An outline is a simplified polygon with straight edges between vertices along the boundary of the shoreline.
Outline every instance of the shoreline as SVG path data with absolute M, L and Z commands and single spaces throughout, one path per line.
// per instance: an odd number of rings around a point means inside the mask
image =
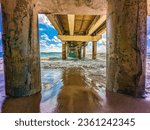
M 106 60 L 102 57 L 99 58 L 95 60 L 84 58 L 86 59 L 78 60 L 68 60 L 70 59 L 64 60 L 59 59 L 55 60 L 56 59 L 52 60 L 48 59 L 49 60 L 43 59 L 41 59 L 41 74 L 43 70 L 54 69 L 62 69 L 77 68 L 81 68 L 84 72 L 85 77 L 87 82 L 93 86 L 100 87 L 104 87 L 105 89 L 106 85 Z

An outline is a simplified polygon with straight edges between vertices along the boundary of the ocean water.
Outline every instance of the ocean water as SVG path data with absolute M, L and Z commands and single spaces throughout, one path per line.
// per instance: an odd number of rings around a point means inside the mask
M 47 52 L 49 53 L 45 52 L 41 52 L 40 54 L 41 58 L 58 58 L 58 59 L 62 57 L 62 53 L 60 52 Z
M 61 52 L 54 52 L 44 53 L 46 52 L 42 53 L 44 52 L 40 53 L 40 56 L 43 58 L 61 58 L 62 56 Z M 0 52 L 0 57 L 3 57 L 3 52 Z

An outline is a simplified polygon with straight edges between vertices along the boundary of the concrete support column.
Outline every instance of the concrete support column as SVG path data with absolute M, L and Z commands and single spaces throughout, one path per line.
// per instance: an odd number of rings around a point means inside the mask
M 37 30 L 38 25 L 37 22 L 38 18 L 38 14 L 36 8 L 36 4 L 34 4 L 32 0 L 30 1 L 26 0 L 20 1 L 11 1 L 11 5 L 9 0 L 4 0 L 1 2 L 2 6 L 3 28 L 3 35 L 4 55 L 5 73 L 6 87 L 6 91 L 7 95 L 19 97 L 20 96 L 26 96 L 39 92 L 41 89 L 41 83 L 40 78 L 41 80 L 40 71 L 40 57 L 39 53 L 38 34 Z
M 95 41 L 93 41 L 92 48 L 92 59 L 96 59 L 97 53 L 97 42 Z
M 147 1 L 145 0 L 108 0 L 107 29 L 107 90 L 133 95 L 137 97 L 139 97 L 144 96 L 145 88 L 145 81 L 146 49 L 146 33 Z
M 62 44 L 62 59 L 65 60 L 66 60 L 66 42 L 63 41 Z
M 86 46 L 83 46 L 83 58 L 85 58 L 86 52 Z

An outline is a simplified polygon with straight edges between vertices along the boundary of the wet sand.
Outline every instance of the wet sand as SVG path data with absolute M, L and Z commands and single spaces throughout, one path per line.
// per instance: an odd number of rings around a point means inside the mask
M 53 100 L 49 99 L 41 103 L 41 111 L 54 112 L 90 112 L 97 111 L 97 108 L 99 108 L 100 102 L 99 104 L 100 98 L 97 92 L 95 91 L 94 91 L 93 87 L 88 85 L 84 76 L 84 70 L 83 70 L 79 68 L 70 68 L 63 70 L 62 84 L 59 84 L 60 86 L 62 85 L 62 87 L 58 87 L 57 85 L 57 88 L 60 88 L 58 95 L 53 96 L 57 98 L 55 105 L 57 105 L 54 107 L 53 105 L 53 110 L 51 111 L 47 111 L 49 110 L 44 108 L 50 108 L 47 106 L 53 103 L 49 103 Z M 58 80 L 57 83 L 59 82 Z M 54 103 L 52 104 L 54 105 Z M 85 108 L 86 106 L 86 110 Z
M 2 112 L 21 112 L 19 113 L 25 112 L 23 113 L 30 112 L 44 112 L 42 113 L 51 112 L 56 112 L 63 113 L 61 112 L 67 113 L 72 112 L 70 113 L 91 112 L 93 113 L 98 112 L 111 112 L 115 113 L 116 112 L 122 113 L 129 112 L 127 113 L 138 112 L 150 112 L 150 100 L 149 98 L 145 99 L 136 99 L 132 97 L 121 94 L 106 92 L 104 87 L 98 87 L 89 85 L 86 81 L 84 74 L 84 70 L 80 68 L 71 68 L 67 69 L 52 69 L 48 71 L 44 70 L 42 74 L 46 76 L 42 79 L 43 84 L 42 85 L 42 92 L 28 97 L 14 98 L 7 98 L 4 103 L 2 108 Z M 49 84 L 46 83 L 49 82 Z

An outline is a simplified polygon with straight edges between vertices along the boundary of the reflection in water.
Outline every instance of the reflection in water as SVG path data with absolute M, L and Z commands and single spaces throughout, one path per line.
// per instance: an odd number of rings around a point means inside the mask
M 42 97 L 40 107 L 41 105 L 41 111 L 44 112 L 53 112 L 55 109 L 57 105 L 57 99 L 58 95 L 61 90 L 61 89 L 63 86 L 62 76 L 63 70 L 61 69 L 47 69 L 49 70 L 45 69 L 47 70 L 42 70 Z
M 36 113 L 40 112 L 40 108 L 39 106 L 41 98 L 41 94 L 40 93 L 36 93 L 38 94 L 35 94 L 31 96 L 24 97 L 18 98 L 7 98 L 3 105 L 2 112 L 9 113 Z
M 42 89 L 41 94 L 39 93 L 28 97 L 14 98 L 7 98 L 4 103 L 2 108 L 2 112 L 121 112 L 150 112 L 150 103 L 149 99 L 136 99 L 132 97 L 120 94 L 115 93 L 107 92 L 102 88 L 98 88 L 86 84 L 86 80 L 84 76 L 84 72 L 82 69 L 76 68 L 70 68 L 68 69 L 43 69 L 42 72 Z M 0 105 L 2 105 L 2 102 L 0 102 Z M 0 99 L 2 99 L 1 96 Z M 138 106 L 143 106 L 141 107 Z
M 96 112 L 99 107 L 100 109 L 100 103 L 99 105 L 100 98 L 95 91 L 91 87 L 86 84 L 83 70 L 75 68 L 70 68 L 65 71 L 63 76 L 64 86 L 61 92 L 59 93 L 58 98 L 58 103 L 59 105 L 57 107 L 56 112 Z
M 100 98 L 94 90 L 89 86 L 85 83 L 84 73 L 81 69 L 77 68 L 71 68 L 64 70 L 63 76 L 60 69 L 58 72 L 58 70 L 53 74 L 51 78 L 49 77 L 51 76 L 47 75 L 48 78 L 50 78 L 52 83 L 51 88 L 47 89 L 49 90 L 42 91 L 42 96 L 43 94 L 42 100 L 43 98 L 41 105 L 41 111 L 44 112 L 96 112 L 97 110 L 100 106 L 99 102 L 100 100 Z M 55 79 L 56 76 L 54 75 L 57 75 L 56 72 L 58 73 L 58 77 Z

